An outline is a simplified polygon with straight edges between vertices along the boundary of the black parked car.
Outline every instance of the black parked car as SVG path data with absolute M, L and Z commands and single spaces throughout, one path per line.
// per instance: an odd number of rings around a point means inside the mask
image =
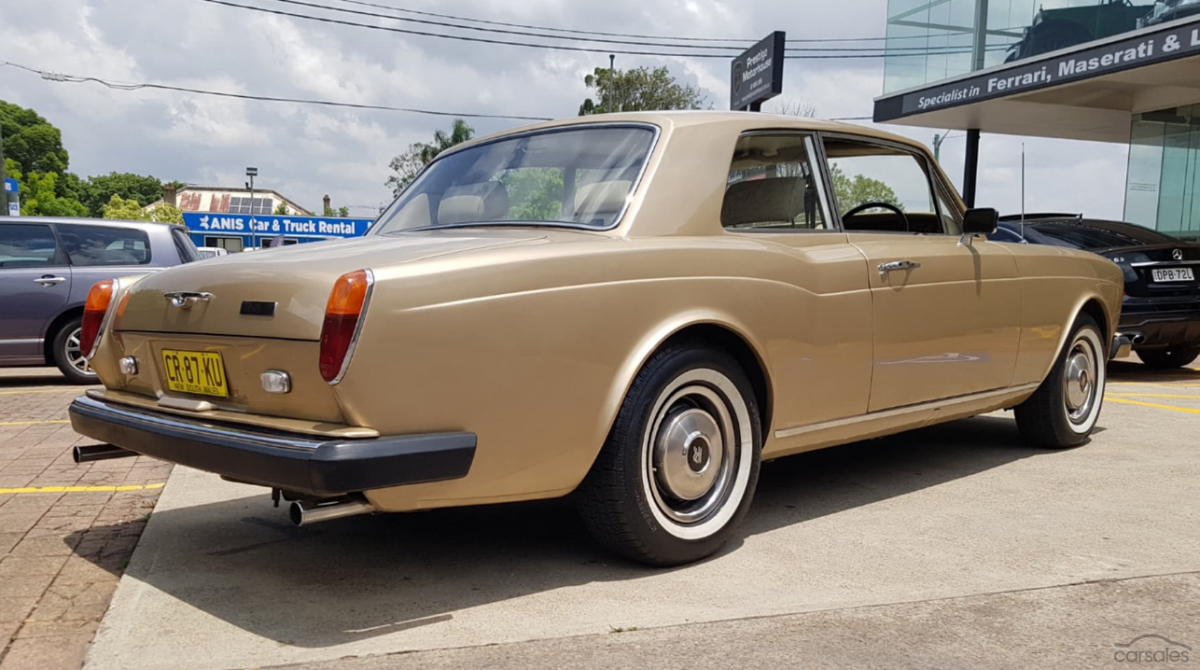
M 1200 244 L 1186 242 L 1144 227 L 1126 223 L 1089 219 L 1067 214 L 1026 214 L 1023 227 L 1019 216 L 1005 216 L 989 239 L 1000 242 L 1042 244 L 1085 250 L 1110 258 L 1124 271 L 1125 295 L 1119 327 L 1122 333 L 1130 337 L 1134 349 L 1145 364 L 1158 368 L 1174 368 L 1187 365 L 1200 356 Z

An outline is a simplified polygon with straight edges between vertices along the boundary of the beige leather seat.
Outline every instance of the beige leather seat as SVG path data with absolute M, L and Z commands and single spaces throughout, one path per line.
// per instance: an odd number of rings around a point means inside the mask
M 728 187 L 722 206 L 721 217 L 722 225 L 726 227 L 737 227 L 770 224 L 793 224 L 797 216 L 804 212 L 804 180 L 799 176 L 778 178 L 760 179 L 738 182 Z
M 575 220 L 586 225 L 598 227 L 607 227 L 613 224 L 624 208 L 632 187 L 632 180 L 611 180 L 582 185 L 577 188 L 575 198 Z
M 443 194 L 438 206 L 437 219 L 439 225 L 503 220 L 507 216 L 510 205 L 507 190 L 502 182 L 495 181 L 450 188 Z

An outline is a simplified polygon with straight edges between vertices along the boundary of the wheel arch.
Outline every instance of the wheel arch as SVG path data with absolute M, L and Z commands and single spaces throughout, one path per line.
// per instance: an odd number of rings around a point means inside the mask
M 55 365 L 53 347 L 57 334 L 62 327 L 69 321 L 74 318 L 81 318 L 84 310 L 84 305 L 76 305 L 65 310 L 53 319 L 45 330 L 43 340 L 43 354 L 47 365 Z
M 603 418 L 606 436 L 611 429 L 621 405 L 636 376 L 653 355 L 667 345 L 686 340 L 694 340 L 713 344 L 730 353 L 742 367 L 750 381 L 759 410 L 760 425 L 764 438 L 770 434 L 774 396 L 770 372 L 761 348 L 746 328 L 728 316 L 712 314 L 687 314 L 665 322 L 645 337 L 620 366 L 605 404 L 606 411 Z M 596 444 L 597 453 L 601 445 Z

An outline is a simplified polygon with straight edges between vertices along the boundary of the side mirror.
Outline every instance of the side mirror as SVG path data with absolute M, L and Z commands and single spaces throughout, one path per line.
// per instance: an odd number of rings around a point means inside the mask
M 997 210 L 992 208 L 974 208 L 966 211 L 964 215 L 963 226 L 963 233 L 966 235 L 978 234 L 989 235 L 996 231 L 998 224 L 999 216 Z

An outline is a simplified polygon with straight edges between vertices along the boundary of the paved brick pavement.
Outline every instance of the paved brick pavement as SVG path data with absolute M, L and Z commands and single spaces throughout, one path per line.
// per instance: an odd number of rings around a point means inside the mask
M 76 670 L 82 666 L 85 653 L 172 466 L 142 457 L 101 461 L 81 466 L 72 462 L 71 447 L 91 442 L 73 432 L 67 420 L 67 406 L 84 388 L 68 385 L 54 369 L 0 369 L 0 646 L 0 670 Z M 106 490 L 118 487 L 140 487 L 135 490 Z

